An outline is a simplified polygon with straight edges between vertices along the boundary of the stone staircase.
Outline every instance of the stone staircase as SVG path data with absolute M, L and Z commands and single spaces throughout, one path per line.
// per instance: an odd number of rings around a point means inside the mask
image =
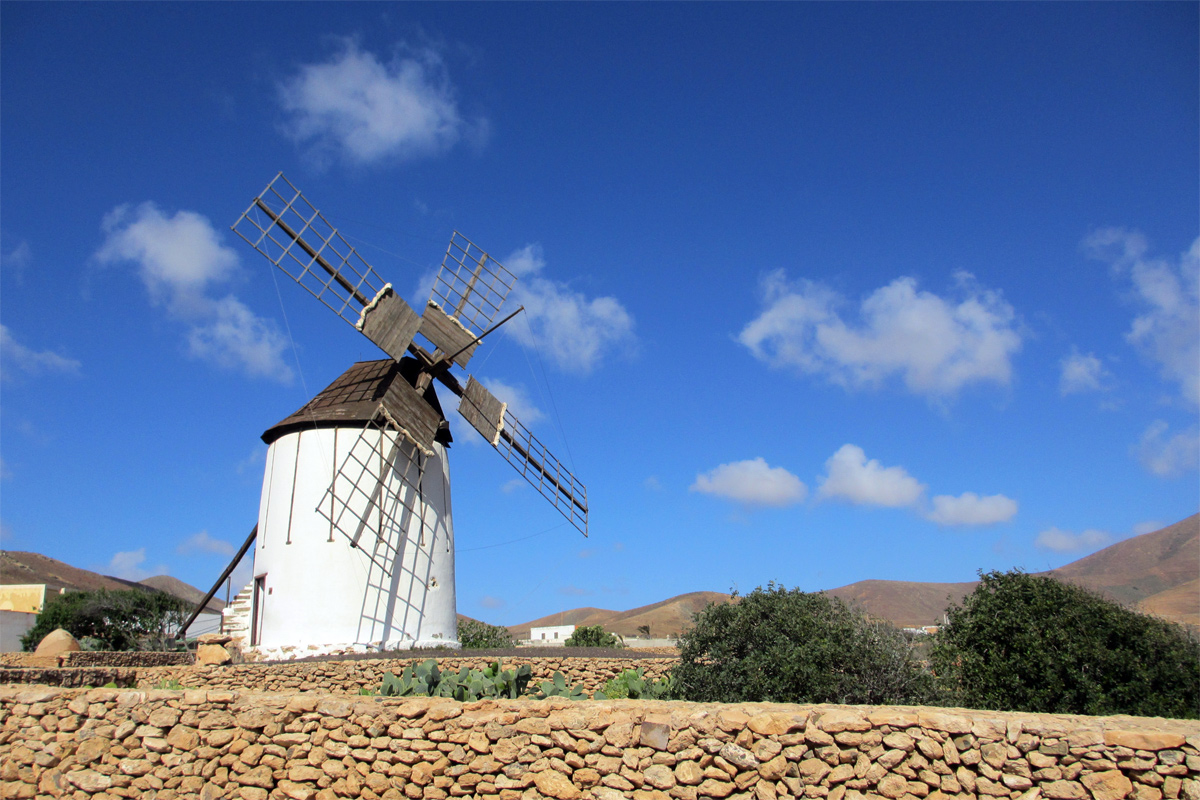
M 239 592 L 229 605 L 223 610 L 223 629 L 225 634 L 232 637 L 232 643 L 243 651 L 249 649 L 252 618 L 252 610 L 254 585 L 252 581 Z

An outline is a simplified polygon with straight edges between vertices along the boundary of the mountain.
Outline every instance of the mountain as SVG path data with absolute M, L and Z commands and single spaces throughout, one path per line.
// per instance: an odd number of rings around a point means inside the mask
M 1200 626 L 1200 513 L 1160 530 L 1129 538 L 1057 569 L 1042 574 L 1096 591 L 1121 603 L 1176 622 Z M 938 624 L 949 603 L 960 603 L 979 582 L 940 583 L 881 580 L 865 580 L 825 591 L 903 628 Z M 602 625 L 607 631 L 634 636 L 639 625 L 649 624 L 654 637 L 677 635 L 690 624 L 692 616 L 709 602 L 729 602 L 729 595 L 716 592 L 694 592 L 624 612 L 592 608 L 572 609 L 509 628 L 517 638 L 527 638 L 530 627 L 550 625 Z
M 0 551 L 0 585 L 21 584 L 46 584 L 49 590 L 93 591 L 103 589 L 118 591 L 132 589 L 164 592 L 180 598 L 194 605 L 204 597 L 203 592 L 177 579 L 165 575 L 149 578 L 139 583 L 78 568 L 37 553 L 21 551 Z M 218 613 L 225 604 L 215 597 L 206 608 Z

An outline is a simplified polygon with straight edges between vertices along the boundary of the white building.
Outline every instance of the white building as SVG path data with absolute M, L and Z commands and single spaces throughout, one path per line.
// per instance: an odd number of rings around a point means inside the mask
M 263 434 L 268 449 L 254 553 L 253 584 L 239 596 L 249 646 L 269 657 L 303 656 L 336 651 L 422 647 L 458 647 L 454 570 L 454 546 L 446 446 L 450 441 L 449 429 L 444 425 L 430 452 L 420 452 L 401 437 L 393 468 L 377 453 L 391 453 L 394 434 L 370 425 L 383 393 L 393 380 L 406 380 L 410 365 L 384 360 L 357 363 L 305 406 Z M 345 511 L 362 518 L 357 529 L 332 521 Z M 441 414 L 433 388 L 424 397 Z M 358 480 L 344 469 L 347 462 L 361 471 Z M 328 492 L 337 475 L 338 485 L 334 497 Z
M 562 645 L 575 631 L 575 625 L 536 627 L 531 628 L 530 639 L 533 645 Z

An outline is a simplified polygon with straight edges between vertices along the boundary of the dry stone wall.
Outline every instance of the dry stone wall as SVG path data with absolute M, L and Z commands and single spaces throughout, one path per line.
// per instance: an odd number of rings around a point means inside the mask
M 1200 722 L 1121 717 L 1098 718 L 938 709 L 753 704 L 725 705 L 674 702 L 529 700 L 458 702 L 435 698 L 358 698 L 309 692 L 262 694 L 221 690 L 147 691 L 0 686 L 0 772 L 4 798 L 99 798 L 289 800 L 487 798 L 491 800 L 618 800 L 784 799 L 789 798 L 924 800 L 1007 798 L 1023 800 L 1200 800 Z
M 331 693 L 357 694 L 363 689 L 378 690 L 385 672 L 400 673 L 407 665 L 422 662 L 424 658 L 420 656 L 406 659 L 367 659 L 348 661 L 306 662 L 281 662 L 213 667 L 202 665 L 138 669 L 137 684 L 138 688 L 152 688 L 173 680 L 184 687 L 223 689 L 237 689 L 252 687 L 271 692 L 300 691 L 319 691 Z M 571 684 L 581 684 L 589 696 L 600 690 L 608 680 L 629 669 L 642 668 L 647 678 L 660 679 L 678 662 L 678 658 L 657 658 L 505 657 L 500 660 L 506 669 L 528 664 L 531 668 L 533 685 L 540 681 L 552 679 L 554 672 L 561 671 Z M 478 657 L 437 658 L 440 670 L 455 672 L 464 667 L 482 670 L 490 663 L 489 659 Z

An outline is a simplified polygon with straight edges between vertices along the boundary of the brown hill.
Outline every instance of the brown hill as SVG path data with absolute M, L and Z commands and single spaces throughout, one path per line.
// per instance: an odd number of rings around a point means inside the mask
M 105 589 L 116 591 L 134 589 L 149 591 L 162 591 L 194 604 L 203 598 L 203 592 L 171 576 L 158 576 L 147 579 L 139 583 L 78 568 L 37 553 L 21 551 L 0 551 L 0 584 L 46 584 L 51 590 L 90 591 Z M 218 613 L 223 606 L 223 602 L 214 598 L 207 607 Z
M 920 627 L 939 624 L 946 608 L 952 603 L 961 603 L 962 599 L 974 590 L 978 582 L 950 583 L 941 583 L 875 580 L 864 580 L 824 592 L 860 607 L 872 615 L 886 619 L 899 627 Z
M 1195 579 L 1200 572 L 1200 513 L 1160 530 L 1127 539 L 1048 573 L 1052 576 L 1105 594 L 1122 603 L 1131 606 L 1154 595 L 1170 590 Z M 1196 595 L 1196 610 L 1200 614 L 1200 595 Z
M 193 608 L 203 599 L 206 593 L 176 578 L 166 575 L 159 575 L 139 581 L 141 585 L 150 587 L 182 599 L 191 604 Z M 208 611 L 219 614 L 225 605 L 224 601 L 214 596 L 205 607 Z
M 1200 579 L 1194 579 L 1185 583 L 1151 596 L 1139 602 L 1137 606 L 1142 612 L 1155 615 L 1171 621 L 1188 625 L 1194 628 L 1200 628 Z
M 1122 541 L 1062 567 L 1043 574 L 1103 593 L 1120 602 L 1175 621 L 1200 623 L 1200 585 L 1196 582 L 1200 567 L 1200 515 L 1194 515 L 1171 526 Z M 900 627 L 937 625 L 950 602 L 958 603 L 977 586 L 977 581 L 954 583 L 865 580 L 826 591 Z M 550 625 L 602 625 L 607 631 L 636 636 L 638 626 L 648 624 L 654 637 L 677 635 L 691 623 L 692 615 L 710 602 L 729 602 L 729 595 L 715 592 L 694 592 L 624 612 L 592 608 L 572 609 L 510 628 L 517 638 L 527 638 L 530 627 Z

